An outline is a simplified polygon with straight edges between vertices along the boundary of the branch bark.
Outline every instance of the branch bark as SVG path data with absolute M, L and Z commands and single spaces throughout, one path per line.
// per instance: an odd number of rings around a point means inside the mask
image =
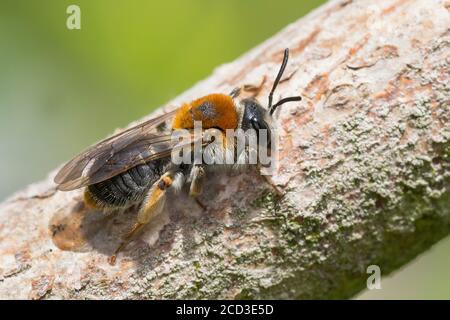
M 55 192 L 52 172 L 46 180 L 17 193 L 0 205 L 0 298 L 344 298 L 351 297 L 366 286 L 366 267 L 377 264 L 384 275 L 402 266 L 450 232 L 450 69 L 450 2 L 441 0 L 344 1 L 330 2 L 296 22 L 234 62 L 218 68 L 214 74 L 174 100 L 170 106 L 212 92 L 228 92 L 237 85 L 258 85 L 267 78 L 257 98 L 264 102 L 286 46 L 292 50 L 286 76 L 276 93 L 282 96 L 301 94 L 304 101 L 284 106 L 278 111 L 277 124 L 280 141 L 280 168 L 273 178 L 286 195 L 280 199 L 275 198 L 256 171 L 243 174 L 218 176 L 209 181 L 203 198 L 210 208 L 203 214 L 194 202 L 183 196 L 153 222 L 141 237 L 132 243 L 118 259 L 116 266 L 109 266 L 107 259 L 136 215 L 134 210 L 107 216 L 97 212 L 87 214 L 80 202 L 81 191 Z M 79 252 L 62 250 L 74 247 L 80 248 Z

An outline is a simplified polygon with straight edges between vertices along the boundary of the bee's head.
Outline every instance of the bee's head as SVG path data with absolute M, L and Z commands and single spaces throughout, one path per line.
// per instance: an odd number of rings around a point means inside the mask
M 244 107 L 244 111 L 242 121 L 242 130 L 255 129 L 257 132 L 261 129 L 267 129 L 267 147 L 270 147 L 271 137 L 271 119 L 273 114 L 277 107 L 285 103 L 293 101 L 299 101 L 303 98 L 299 96 L 295 96 L 284 98 L 272 105 L 273 94 L 282 76 L 288 62 L 289 50 L 286 48 L 284 52 L 284 56 L 282 64 L 273 85 L 268 98 L 268 105 L 266 109 L 254 98 L 243 99 L 241 102 Z
M 268 130 L 268 134 L 270 134 L 270 118 L 271 118 L 267 109 L 261 106 L 261 105 L 256 99 L 252 98 L 242 99 L 241 103 L 244 107 L 244 110 L 242 120 L 242 130 L 254 129 L 258 132 L 260 129 L 264 129 Z

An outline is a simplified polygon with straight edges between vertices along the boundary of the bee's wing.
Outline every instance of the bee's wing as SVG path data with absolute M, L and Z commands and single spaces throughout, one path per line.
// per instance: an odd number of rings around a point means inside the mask
M 133 167 L 144 162 L 164 157 L 170 156 L 174 146 L 170 134 L 161 135 L 156 133 L 154 129 L 159 125 L 173 116 L 177 110 L 170 112 L 142 123 L 104 140 L 92 146 L 67 163 L 58 173 L 55 177 L 54 181 L 59 185 L 57 189 L 66 191 L 75 189 L 104 181 Z

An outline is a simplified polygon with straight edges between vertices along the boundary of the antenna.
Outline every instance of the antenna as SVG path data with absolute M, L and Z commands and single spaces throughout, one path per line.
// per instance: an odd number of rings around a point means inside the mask
M 295 96 L 282 99 L 272 106 L 273 96 L 274 92 L 276 89 L 278 85 L 285 70 L 288 61 L 289 55 L 289 50 L 287 47 L 284 51 L 284 55 L 283 60 L 272 88 L 269 94 L 268 99 L 268 108 L 270 115 L 272 115 L 276 108 L 281 105 L 287 102 L 295 101 L 299 101 L 302 99 L 301 96 Z

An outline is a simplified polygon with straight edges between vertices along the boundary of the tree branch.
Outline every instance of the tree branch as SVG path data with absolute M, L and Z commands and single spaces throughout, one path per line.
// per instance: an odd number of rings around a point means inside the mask
M 87 213 L 80 201 L 81 191 L 56 192 L 52 180 L 54 172 L 43 182 L 29 186 L 0 205 L 0 298 L 349 298 L 366 286 L 366 267 L 374 264 L 380 266 L 383 276 L 400 267 L 450 232 L 450 89 L 449 84 L 450 2 L 437 0 L 357 1 L 332 1 L 293 24 L 234 62 L 218 68 L 213 75 L 173 101 L 171 106 L 211 92 L 229 92 L 237 85 L 264 85 L 256 98 L 265 103 L 285 47 L 291 48 L 291 59 L 275 98 L 301 94 L 304 101 L 285 105 L 276 112 L 280 146 L 280 167 L 273 179 L 286 194 L 280 200 L 275 197 L 256 171 L 235 175 L 224 175 L 211 178 L 202 199 L 209 207 L 204 214 L 194 202 L 183 195 L 170 199 L 171 206 L 135 241 L 119 256 L 116 266 L 109 266 L 107 259 L 135 218 L 135 210 L 107 215 L 96 212 Z M 79 252 L 60 249 L 78 248 Z

